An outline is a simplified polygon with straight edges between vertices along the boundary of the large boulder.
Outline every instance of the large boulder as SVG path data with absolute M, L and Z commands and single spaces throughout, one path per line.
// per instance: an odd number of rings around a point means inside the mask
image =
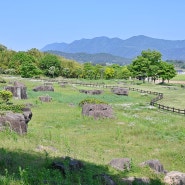
M 68 172 L 70 172 L 70 173 L 74 171 L 80 171 L 84 166 L 84 164 L 79 160 L 74 159 L 69 157 L 65 157 L 60 159 L 62 160 L 60 161 L 56 161 L 52 162 L 51 167 L 54 169 L 56 169 L 59 170 L 65 177 Z
M 45 102 L 51 102 L 52 101 L 52 97 L 51 97 L 47 95 L 48 96 L 40 96 L 39 99 L 40 101 Z
M 95 118 L 95 119 L 102 118 L 112 118 L 113 116 L 113 111 L 110 105 L 104 104 L 87 104 L 89 103 L 85 104 L 82 107 L 82 115 L 91 116 Z
M 25 85 L 19 82 L 15 81 L 16 82 L 12 82 L 12 85 L 9 85 L 4 88 L 4 89 L 9 91 L 12 92 L 13 96 L 14 97 L 20 99 L 27 99 L 27 89 Z
M 116 185 L 116 184 L 110 176 L 106 174 L 96 174 L 98 175 L 93 175 L 94 180 L 95 179 L 99 179 L 97 180 L 102 183 L 104 185 Z
M 172 172 L 168 172 L 164 178 L 164 182 L 169 185 L 185 185 L 185 173 L 180 172 L 176 171 L 170 171 Z
M 128 88 L 114 87 L 116 88 L 112 88 L 111 91 L 115 94 L 119 95 L 123 95 L 128 96 L 129 89 Z
M 33 114 L 32 113 L 30 108 L 29 107 L 25 107 L 22 109 L 25 120 L 26 125 L 31 119 Z
M 32 117 L 32 113 L 29 108 L 25 108 L 23 111 L 23 113 L 14 113 L 10 111 L 9 112 L 5 112 L 0 114 L 0 131 L 3 131 L 5 129 L 11 129 L 9 130 L 14 131 L 19 134 L 23 134 L 27 133 L 27 125 L 29 121 L 30 121 Z
M 114 158 L 116 159 L 112 159 L 109 164 L 111 164 L 109 165 L 116 169 L 122 171 L 126 171 L 124 170 L 129 171 L 131 167 L 131 159 L 129 158 Z
M 166 173 L 166 169 L 165 171 L 164 168 L 160 161 L 157 159 L 151 159 L 153 160 L 149 160 L 144 162 L 139 165 L 143 167 L 146 166 L 148 166 L 153 170 L 158 173 Z
M 102 94 L 104 92 L 101 90 L 79 90 L 79 92 L 87 94 L 96 95 Z
M 149 185 L 150 183 L 150 179 L 146 177 L 140 177 L 142 178 L 136 177 L 128 177 L 126 178 L 122 178 L 122 182 L 124 182 L 124 184 L 129 185 L 137 184 L 138 185 Z
M 40 91 L 54 91 L 54 89 L 52 85 L 40 85 L 42 86 L 38 86 L 33 89 L 33 91 L 37 91 L 35 92 Z

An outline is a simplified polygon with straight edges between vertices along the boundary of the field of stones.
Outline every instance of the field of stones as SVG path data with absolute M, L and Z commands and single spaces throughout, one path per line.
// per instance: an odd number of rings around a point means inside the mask
M 12 92 L 14 97 L 7 103 L 5 111 L 5 106 L 1 104 L 0 127 L 0 184 L 7 185 L 38 184 L 59 185 L 107 185 L 142 184 L 170 184 L 181 185 L 185 184 L 185 116 L 183 113 L 185 105 L 181 98 L 185 95 L 185 89 L 179 84 L 159 84 L 147 83 L 143 84 L 138 82 L 108 80 L 104 81 L 86 81 L 78 79 L 24 79 L 17 77 L 3 76 L 4 82 L 0 84 L 0 90 L 6 89 Z M 151 100 L 154 100 L 159 94 L 155 93 L 162 93 L 163 97 L 158 99 L 156 104 L 151 104 Z M 12 111 L 7 108 L 12 106 L 21 107 L 21 112 L 16 110 Z M 172 108 L 168 110 L 161 109 L 158 104 Z M 181 111 L 173 111 L 173 108 Z

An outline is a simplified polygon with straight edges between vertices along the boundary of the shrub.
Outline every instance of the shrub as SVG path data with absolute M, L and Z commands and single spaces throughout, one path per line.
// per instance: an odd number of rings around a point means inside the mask
M 12 105 L 0 104 L 0 110 L 3 111 L 7 111 L 18 112 L 22 112 L 22 109 L 26 106 L 22 104 L 16 105 L 14 105 L 10 104 Z
M 79 103 L 79 106 L 82 106 L 87 103 L 92 104 L 109 104 L 105 102 L 94 98 L 87 98 L 83 100 Z
M 1 90 L 0 93 L 0 97 L 3 101 L 3 102 L 7 103 L 13 96 L 12 92 L 5 90 Z

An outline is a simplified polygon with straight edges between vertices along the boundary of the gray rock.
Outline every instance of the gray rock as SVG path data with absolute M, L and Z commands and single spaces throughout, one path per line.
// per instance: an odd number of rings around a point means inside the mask
M 144 162 L 139 165 L 144 166 L 148 166 L 156 172 L 159 173 L 166 173 L 166 171 L 165 171 L 163 166 L 158 159 L 151 159 L 153 160 L 149 160 Z
M 106 104 L 87 104 L 89 103 L 85 104 L 82 107 L 82 115 L 91 116 L 95 118 L 95 119 L 102 118 L 112 118 L 113 116 L 113 111 L 111 107 L 112 106 L 110 106 Z
M 128 96 L 129 89 L 128 88 L 124 88 L 116 87 L 117 88 L 112 88 L 111 91 L 115 94 L 119 95 L 123 95 Z
M 61 172 L 64 176 L 68 173 L 73 171 L 77 171 L 81 170 L 84 166 L 82 162 L 79 160 L 73 159 L 69 157 L 65 157 L 64 159 L 63 157 L 61 161 L 56 161 L 51 164 L 51 166 L 52 168 L 60 170 Z
M 25 107 L 22 109 L 25 120 L 26 125 L 29 121 L 30 121 L 32 117 L 32 113 L 30 108 L 29 107 Z
M 27 133 L 27 123 L 31 120 L 32 116 L 32 113 L 29 108 L 28 109 L 24 111 L 24 109 L 22 114 L 20 113 L 7 112 L 1 114 L 0 117 L 0 131 L 2 131 L 6 129 L 10 129 L 10 130 L 15 132 L 19 134 L 23 134 Z
M 125 170 L 129 171 L 131 167 L 131 159 L 129 158 L 114 158 L 116 159 L 112 159 L 109 164 L 114 168 L 118 170 L 125 171 Z
M 40 96 L 39 99 L 40 101 L 45 102 L 51 102 L 52 100 L 53 99 L 49 96 Z
M 102 94 L 104 92 L 101 90 L 79 90 L 79 92 L 87 94 L 96 95 Z
M 137 178 L 139 177 L 135 178 L 137 177 L 129 177 L 127 178 L 122 178 L 122 182 L 123 182 L 127 185 L 131 185 L 135 183 L 135 184 L 140 185 L 145 185 L 150 184 L 150 179 L 146 177 Z
M 164 178 L 164 182 L 169 185 L 185 185 L 185 173 L 180 172 L 176 171 L 170 171 L 172 172 L 168 172 Z
M 33 91 L 37 91 L 35 92 L 40 91 L 54 91 L 54 90 L 53 86 L 49 85 L 41 85 L 43 86 L 38 86 L 33 89 Z
M 105 174 L 98 174 L 93 176 L 94 179 L 98 179 L 103 185 L 116 185 L 116 184 L 109 175 Z
M 20 99 L 27 99 L 27 91 L 26 93 L 27 89 L 24 84 L 23 84 L 19 82 L 14 82 L 13 81 L 12 86 L 7 86 L 3 89 L 10 91 L 11 93 L 12 91 L 13 97 Z

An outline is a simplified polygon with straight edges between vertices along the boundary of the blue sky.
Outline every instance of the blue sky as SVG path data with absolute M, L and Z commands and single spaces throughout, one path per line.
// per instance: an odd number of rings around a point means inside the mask
M 133 36 L 144 35 L 155 38 L 174 40 L 185 40 L 185 15 L 184 11 L 185 5 L 185 0 L 105 0 L 2 0 L 0 4 L 0 43 L 6 46 L 10 49 L 18 51 L 21 50 L 28 50 L 32 48 L 40 49 L 47 44 L 58 42 L 65 42 L 67 43 L 84 38 L 88 39 L 101 36 L 106 36 L 110 38 L 118 37 L 122 39 L 126 39 Z

